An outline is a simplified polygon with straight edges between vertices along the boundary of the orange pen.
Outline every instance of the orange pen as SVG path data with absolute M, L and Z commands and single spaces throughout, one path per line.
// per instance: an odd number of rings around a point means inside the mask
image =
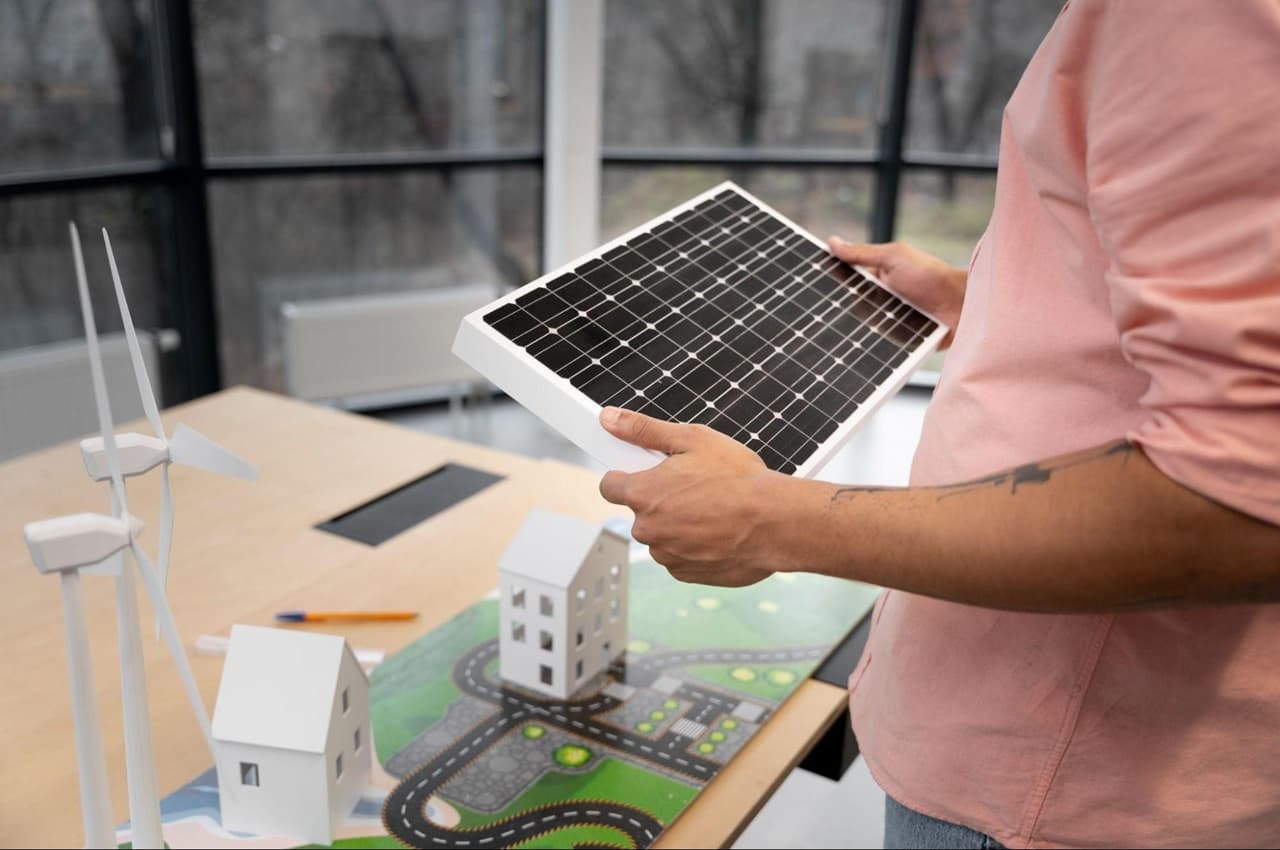
M 417 612 L 410 611 L 283 611 L 275 613 L 275 620 L 282 622 L 317 622 L 330 621 L 363 622 L 390 621 L 412 620 L 418 616 Z

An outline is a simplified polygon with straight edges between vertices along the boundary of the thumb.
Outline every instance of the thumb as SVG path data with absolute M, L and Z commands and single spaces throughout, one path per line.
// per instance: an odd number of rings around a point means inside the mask
M 617 438 L 641 447 L 674 454 L 688 450 L 692 442 L 691 434 L 692 426 L 667 422 L 642 414 L 613 407 L 604 407 L 600 415 L 600 421 L 605 430 Z
M 897 248 L 895 243 L 872 244 L 866 243 L 852 243 L 833 235 L 828 242 L 831 252 L 838 258 L 849 264 L 859 265 L 878 270 L 884 269 L 891 264 Z

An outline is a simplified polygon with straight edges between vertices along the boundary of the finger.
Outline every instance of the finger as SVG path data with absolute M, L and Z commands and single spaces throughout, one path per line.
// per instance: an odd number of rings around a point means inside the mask
M 634 412 L 614 407 L 604 407 L 600 415 L 600 422 L 607 431 L 620 439 L 638 446 L 671 454 L 687 451 L 696 442 L 698 430 L 694 426 L 667 422 Z
M 829 248 L 836 257 L 850 264 L 860 265 L 875 269 L 882 269 L 890 264 L 897 249 L 896 243 L 871 244 L 867 243 L 853 243 L 833 235 L 829 240 Z
M 599 487 L 600 494 L 608 502 L 619 505 L 626 505 L 626 495 L 631 475 L 617 470 L 607 472 L 602 478 Z

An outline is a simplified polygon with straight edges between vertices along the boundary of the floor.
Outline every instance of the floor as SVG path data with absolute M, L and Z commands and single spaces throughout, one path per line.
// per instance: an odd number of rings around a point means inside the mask
M 871 778 L 864 761 L 859 758 L 838 783 L 801 770 L 793 771 L 735 843 L 734 848 L 870 848 L 882 846 L 884 795 Z M 532 457 L 554 458 L 599 470 L 603 467 L 510 400 L 486 402 L 462 417 L 453 415 L 442 405 L 398 409 L 377 414 L 379 418 L 419 430 L 464 439 Z M 927 389 L 908 388 L 885 404 L 826 466 L 819 478 L 848 483 L 891 486 L 905 484 L 930 395 Z

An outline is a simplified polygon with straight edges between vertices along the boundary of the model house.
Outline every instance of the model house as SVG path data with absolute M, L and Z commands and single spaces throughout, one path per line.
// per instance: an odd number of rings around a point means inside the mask
M 500 674 L 506 681 L 557 699 L 567 699 L 609 665 L 624 650 L 627 632 L 628 540 L 596 524 L 536 508 L 530 512 L 500 560 Z
M 367 678 L 343 637 L 300 631 L 237 625 L 232 630 L 212 723 L 223 828 L 260 835 L 284 835 L 319 844 L 331 844 L 336 827 L 352 811 L 367 784 L 372 763 Z

